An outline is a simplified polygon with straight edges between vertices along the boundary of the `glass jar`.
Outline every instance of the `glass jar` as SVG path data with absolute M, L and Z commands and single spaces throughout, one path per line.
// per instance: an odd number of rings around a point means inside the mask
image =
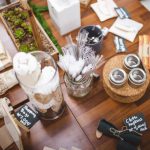
M 63 113 L 65 108 L 65 104 L 64 102 L 62 93 L 59 81 L 59 75 L 57 66 L 54 60 L 50 55 L 45 52 L 41 51 L 38 51 L 34 52 L 29 53 L 34 56 L 40 65 L 41 67 L 41 73 L 43 72 L 43 68 L 49 67 L 53 68 L 54 71 L 52 76 L 50 78 L 49 74 L 46 73 L 45 76 L 47 78 L 47 82 L 45 83 L 37 84 L 33 86 L 30 85 L 24 82 L 22 82 L 20 77 L 16 72 L 17 79 L 18 79 L 21 86 L 24 90 L 28 96 L 33 105 L 38 112 L 41 119 L 48 120 L 53 120 L 59 118 Z M 32 81 L 35 79 L 29 79 Z M 38 82 L 40 80 L 40 76 L 39 78 Z
M 70 79 L 66 73 L 64 76 L 64 78 L 65 84 L 67 89 L 68 95 L 75 97 L 81 97 L 79 98 L 86 96 L 91 90 L 92 89 L 93 77 L 92 75 L 88 75 L 87 77 L 82 80 L 77 82 Z

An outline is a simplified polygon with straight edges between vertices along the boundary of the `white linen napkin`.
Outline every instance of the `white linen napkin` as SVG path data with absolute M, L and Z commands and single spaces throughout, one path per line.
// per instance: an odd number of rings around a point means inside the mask
M 140 30 L 143 26 L 144 25 L 131 19 L 121 19 L 118 17 L 116 21 L 114 23 L 109 30 L 110 32 L 123 38 L 130 41 L 131 42 L 133 42 L 136 36 Z
M 6 68 L 11 66 L 12 65 L 12 61 L 11 57 L 4 47 L 2 42 L 1 41 L 0 39 L 0 71 Z
M 117 14 L 114 8 L 117 8 L 117 6 L 113 0 L 98 0 L 98 2 L 93 4 L 91 4 L 91 8 L 94 10 L 98 17 L 99 17 L 100 21 L 104 21 L 114 17 L 117 17 Z
M 54 68 L 50 66 L 47 66 L 43 68 L 40 76 L 38 81 L 37 82 L 35 86 L 35 91 L 33 92 L 42 94 L 46 95 L 50 94 L 56 90 L 59 85 L 59 75 Z
M 27 54 L 23 52 L 20 52 L 16 54 L 13 59 L 13 67 L 16 73 L 19 80 L 24 84 L 30 86 L 34 86 L 38 80 L 41 73 L 41 66 L 38 62 L 35 57 L 28 53 L 29 54 Z

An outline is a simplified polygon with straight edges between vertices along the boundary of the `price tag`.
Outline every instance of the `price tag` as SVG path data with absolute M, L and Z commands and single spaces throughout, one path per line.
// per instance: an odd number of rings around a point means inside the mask
M 140 132 L 146 131 L 148 129 L 147 124 L 145 120 L 144 114 L 143 113 L 140 113 L 136 114 L 125 119 L 124 121 L 124 125 L 130 130 L 134 130 Z
M 39 119 L 38 115 L 27 105 L 25 105 L 19 109 L 15 114 L 16 117 L 18 121 L 28 128 L 30 129 Z

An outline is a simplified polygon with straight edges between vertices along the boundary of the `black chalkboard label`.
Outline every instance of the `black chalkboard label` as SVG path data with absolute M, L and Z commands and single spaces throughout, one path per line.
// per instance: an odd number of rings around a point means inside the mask
M 16 111 L 15 115 L 18 121 L 28 128 L 30 129 L 39 119 L 38 115 L 27 105 L 22 106 L 18 111 Z
M 144 114 L 140 113 L 133 115 L 129 117 L 124 120 L 124 124 L 128 129 L 133 130 L 140 132 L 146 131 L 148 128 L 147 129 L 147 124 L 145 120 Z

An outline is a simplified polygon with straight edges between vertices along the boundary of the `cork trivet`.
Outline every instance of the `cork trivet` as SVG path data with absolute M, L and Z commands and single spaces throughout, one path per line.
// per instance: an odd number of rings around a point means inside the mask
M 115 93 L 114 93 L 109 89 L 105 83 L 103 83 L 103 85 L 107 94 L 114 100 L 124 103 L 129 103 L 134 102 L 138 100 L 143 97 L 143 95 L 146 93 L 144 92 L 141 94 L 139 94 L 135 96 L 122 96 L 118 95 Z
M 133 102 L 136 101 L 142 97 L 145 93 L 149 83 L 149 74 L 148 70 L 144 68 L 146 71 L 147 77 L 146 81 L 143 85 L 138 87 L 134 87 L 129 84 L 129 81 L 126 82 L 125 85 L 118 88 L 117 86 L 117 88 L 110 83 L 109 80 L 109 73 L 110 73 L 112 69 L 117 68 L 121 68 L 125 70 L 123 64 L 124 59 L 126 55 L 122 54 L 124 55 L 117 55 L 113 57 L 105 64 L 103 72 L 103 81 L 104 87 L 108 95 L 111 97 L 115 100 L 125 103 Z M 127 72 L 126 72 L 127 74 L 129 73 Z

